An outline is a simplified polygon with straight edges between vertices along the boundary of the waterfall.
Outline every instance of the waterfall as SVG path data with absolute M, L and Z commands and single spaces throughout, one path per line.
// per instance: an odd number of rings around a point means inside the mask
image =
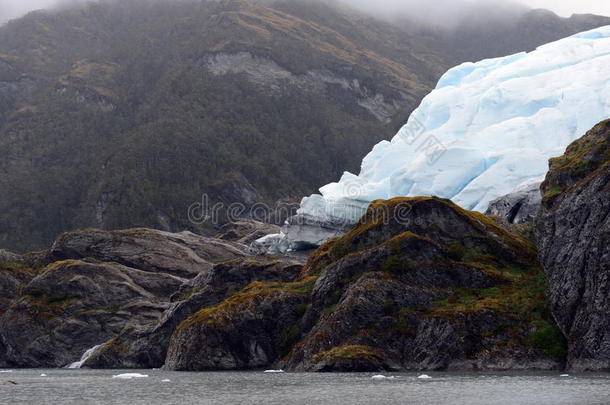
M 80 360 L 72 363 L 67 366 L 66 368 L 75 369 L 81 368 L 81 367 L 95 352 L 98 348 L 102 346 L 101 344 L 93 347 L 85 351 L 83 355 L 81 356 Z

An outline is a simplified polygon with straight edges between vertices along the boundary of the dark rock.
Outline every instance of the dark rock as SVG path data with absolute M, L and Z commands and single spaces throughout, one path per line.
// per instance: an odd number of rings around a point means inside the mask
M 511 193 L 490 202 L 486 215 L 493 215 L 501 217 L 505 219 L 511 224 L 516 224 L 533 223 L 540 209 L 542 198 L 540 190 L 541 182 L 536 182 L 518 189 Z
M 18 263 L 22 261 L 22 259 L 21 255 L 15 254 L 11 252 L 4 250 L 0 249 L 0 263 Z
M 544 194 L 543 209 L 535 227 L 542 263 L 550 279 L 550 300 L 553 314 L 569 345 L 568 368 L 575 371 L 594 370 L 610 370 L 610 276 L 610 120 L 598 124 L 582 138 L 570 145 L 563 156 L 550 161 L 550 170 L 541 188 Z
M 221 227 L 216 238 L 229 241 L 237 242 L 245 245 L 249 245 L 254 241 L 270 234 L 276 234 L 280 232 L 280 227 L 276 225 L 264 223 L 252 220 L 246 219 L 229 223 Z
M 261 368 L 270 366 L 282 353 L 284 347 L 290 347 L 291 328 L 297 324 L 301 315 L 300 308 L 307 302 L 307 293 L 287 285 L 279 285 L 275 286 L 267 284 L 248 288 L 214 307 L 201 310 L 181 323 L 173 334 L 168 351 L 165 368 L 172 370 L 228 370 Z
M 328 242 L 312 255 L 296 282 L 255 283 L 214 306 L 200 310 L 180 323 L 171 338 L 165 368 L 177 370 L 244 369 L 266 367 L 316 371 L 361 371 L 411 369 L 553 369 L 561 367 L 561 335 L 546 314 L 543 279 L 532 244 L 519 235 L 509 232 L 484 215 L 463 210 L 448 201 L 431 198 L 412 198 L 374 202 L 357 226 L 341 238 Z M 549 336 L 557 331 L 558 339 L 541 345 L 540 335 Z
M 146 271 L 159 271 L 169 273 L 187 279 L 192 278 L 211 267 L 211 263 L 224 261 L 246 256 L 247 247 L 238 243 L 203 237 L 189 232 L 174 234 L 156 230 L 144 229 L 133 229 L 120 231 L 86 230 L 62 234 L 54 243 L 51 252 L 56 260 L 75 259 L 90 257 L 106 262 L 115 262 Z
M 101 368 L 157 368 L 164 365 L 171 335 L 180 323 L 199 310 L 216 305 L 255 281 L 268 282 L 287 282 L 295 279 L 302 267 L 302 262 L 286 257 L 276 259 L 256 258 L 245 258 L 217 264 L 213 268 L 180 287 L 173 295 L 174 302 L 154 325 L 143 328 L 130 328 L 104 345 L 89 359 L 85 362 L 84 367 Z
M 24 287 L 19 297 L 13 302 L 0 319 L 1 341 L 6 350 L 3 364 L 12 367 L 62 367 L 79 359 L 86 350 L 111 338 L 129 324 L 142 326 L 150 322 L 156 321 L 169 304 L 169 296 L 183 283 L 182 279 L 169 274 L 159 272 L 155 273 L 134 269 L 115 263 L 88 262 L 77 260 L 69 260 L 51 264 L 44 269 Z

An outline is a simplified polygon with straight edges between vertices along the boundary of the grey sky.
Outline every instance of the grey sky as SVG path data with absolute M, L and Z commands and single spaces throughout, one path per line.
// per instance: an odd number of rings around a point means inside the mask
M 521 0 L 521 2 L 535 8 L 545 8 L 550 9 L 563 16 L 569 16 L 574 13 L 589 13 L 610 16 L 610 0 Z
M 563 16 L 568 16 L 574 13 L 592 13 L 610 16 L 610 0 L 517 0 L 533 8 L 548 8 Z M 455 4 L 471 1 L 473 0 L 356 0 L 342 0 L 351 3 L 358 4 L 367 8 L 371 7 L 378 10 L 384 8 L 389 9 L 393 9 L 412 6 L 423 5 L 420 10 L 424 10 L 429 14 L 434 12 L 435 4 L 440 5 L 436 9 L 447 9 L 447 5 L 455 7 Z M 43 8 L 47 8 L 62 2 L 73 1 L 87 1 L 85 0 L 0 0 L 0 23 L 12 18 L 18 17 L 29 11 Z M 496 0 L 474 0 L 475 1 L 491 2 Z

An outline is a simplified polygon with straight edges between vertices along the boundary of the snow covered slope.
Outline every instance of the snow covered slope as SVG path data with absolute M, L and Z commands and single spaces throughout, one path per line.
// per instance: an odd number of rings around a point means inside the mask
M 448 71 L 391 142 L 381 142 L 363 159 L 360 175 L 345 173 L 339 182 L 326 185 L 320 189 L 321 194 L 305 198 L 300 209 L 300 215 L 356 221 L 369 201 L 399 196 L 433 195 L 451 199 L 464 208 L 485 211 L 490 201 L 511 192 L 522 184 L 544 175 L 548 168 L 548 158 L 562 154 L 566 146 L 600 121 L 610 117 L 610 25 L 542 46 L 533 52 L 461 65 Z

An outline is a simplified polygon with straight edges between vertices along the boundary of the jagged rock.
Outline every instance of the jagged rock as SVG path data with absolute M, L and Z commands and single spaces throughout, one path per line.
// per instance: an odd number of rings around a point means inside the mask
M 465 211 L 448 201 L 431 198 L 411 198 L 375 202 L 354 229 L 341 238 L 328 242 L 312 255 L 296 282 L 288 283 L 255 283 L 215 306 L 201 310 L 180 323 L 172 337 L 164 368 L 176 370 L 243 369 L 263 367 L 320 371 L 369 371 L 383 369 L 552 369 L 561 367 L 562 346 L 561 335 L 545 313 L 544 287 L 534 248 L 525 238 L 504 229 L 482 214 Z
M 542 187 L 544 194 L 543 207 L 536 228 L 541 260 L 550 280 L 550 301 L 553 314 L 559 326 L 567 338 L 569 347 L 568 368 L 575 371 L 594 370 L 610 370 L 610 279 L 610 119 L 597 125 L 582 138 L 570 145 L 563 156 L 550 160 L 550 170 Z
M 166 273 L 145 271 L 127 267 L 116 263 L 102 263 L 95 261 L 67 260 L 51 264 L 45 268 L 25 286 L 19 298 L 14 301 L 0 319 L 1 340 L 6 354 L 0 358 L 0 364 L 12 367 L 62 367 L 79 359 L 85 350 L 106 340 L 117 334 L 128 324 L 141 325 L 157 320 L 160 315 L 169 305 L 169 296 L 183 283 L 182 279 Z
M 36 276 L 36 270 L 29 268 L 23 264 L 22 257 L 8 252 L 0 252 L 5 260 L 0 260 L 0 317 L 10 306 L 11 302 L 19 296 L 21 288 Z M 0 351 L 0 364 L 2 360 L 2 355 Z
M 214 303 L 222 299 L 221 288 L 231 290 L 231 270 L 224 278 L 213 275 L 223 273 L 218 269 L 212 270 L 214 263 L 246 258 L 247 246 L 239 243 L 203 237 L 187 232 L 176 234 L 145 229 L 118 231 L 85 230 L 63 234 L 56 241 L 50 251 L 32 253 L 19 256 L 3 252 L 0 264 L 0 366 L 23 367 L 60 367 L 79 360 L 84 352 L 92 347 L 115 339 L 123 331 L 141 331 L 155 324 L 172 304 L 172 297 L 178 293 L 192 297 L 210 278 L 217 281 L 212 292 L 204 297 Z M 242 284 L 236 285 L 234 292 L 243 287 L 252 279 L 273 272 L 260 263 L 261 271 L 242 267 Z M 188 304 L 171 309 L 171 317 L 177 317 Z M 217 278 L 227 281 L 226 286 L 220 287 Z M 293 275 L 300 271 L 298 266 L 291 270 Z M 201 308 L 200 306 L 186 313 L 184 317 Z M 167 344 L 158 350 L 166 350 Z M 190 302 L 197 305 L 194 297 Z M 291 273 L 287 270 L 282 276 Z
M 163 271 L 184 278 L 192 278 L 211 267 L 211 263 L 224 261 L 246 256 L 247 247 L 242 244 L 199 236 L 189 232 L 183 232 L 177 234 L 148 229 L 131 229 L 118 231 L 87 230 L 65 233 L 58 238 L 53 245 L 51 252 L 56 260 L 71 259 L 78 259 L 90 257 L 107 262 L 115 262 L 147 271 Z
M 184 320 L 201 309 L 213 306 L 255 281 L 274 282 L 287 282 L 295 279 L 302 267 L 303 262 L 287 256 L 275 259 L 259 258 L 238 259 L 215 265 L 213 268 L 180 287 L 173 295 L 173 303 L 165 312 L 158 322 L 146 328 L 130 328 L 104 345 L 84 363 L 84 367 L 101 368 L 157 368 L 163 366 L 172 334 L 177 326 Z
M 486 215 L 492 215 L 499 216 L 505 219 L 511 224 L 533 223 L 540 209 L 542 198 L 540 190 L 541 182 L 536 181 L 517 189 L 513 192 L 490 202 Z
M 432 199 L 406 199 L 374 204 L 355 229 L 319 252 L 322 257 L 312 259 L 303 273 L 309 275 L 322 271 L 311 295 L 311 304 L 303 320 L 303 329 L 308 331 L 287 360 L 277 365 L 288 369 L 318 371 L 351 371 L 357 359 L 358 371 L 406 369 L 426 370 L 451 369 L 539 368 L 547 369 L 558 368 L 561 362 L 526 342 L 537 329 L 526 310 L 514 315 L 501 303 L 497 308 L 494 301 L 502 297 L 485 296 L 487 291 L 512 290 L 512 282 L 506 268 L 515 266 L 523 268 L 521 287 L 525 289 L 537 277 L 535 269 L 526 270 L 535 265 L 535 254 L 531 245 L 520 236 L 507 232 L 481 214 L 464 211 L 447 201 Z M 543 298 L 530 309 L 543 311 Z M 481 304 L 463 305 L 473 298 Z
M 171 370 L 227 370 L 260 368 L 269 366 L 290 347 L 294 337 L 291 333 L 291 328 L 297 325 L 307 298 L 307 283 L 258 283 L 250 286 L 214 307 L 202 309 L 178 325 L 172 337 L 164 367 Z
M 276 225 L 263 223 L 253 220 L 244 219 L 239 221 L 229 223 L 221 227 L 216 238 L 229 241 L 236 242 L 246 245 L 249 245 L 256 240 L 261 238 L 267 235 L 279 233 L 280 227 Z

